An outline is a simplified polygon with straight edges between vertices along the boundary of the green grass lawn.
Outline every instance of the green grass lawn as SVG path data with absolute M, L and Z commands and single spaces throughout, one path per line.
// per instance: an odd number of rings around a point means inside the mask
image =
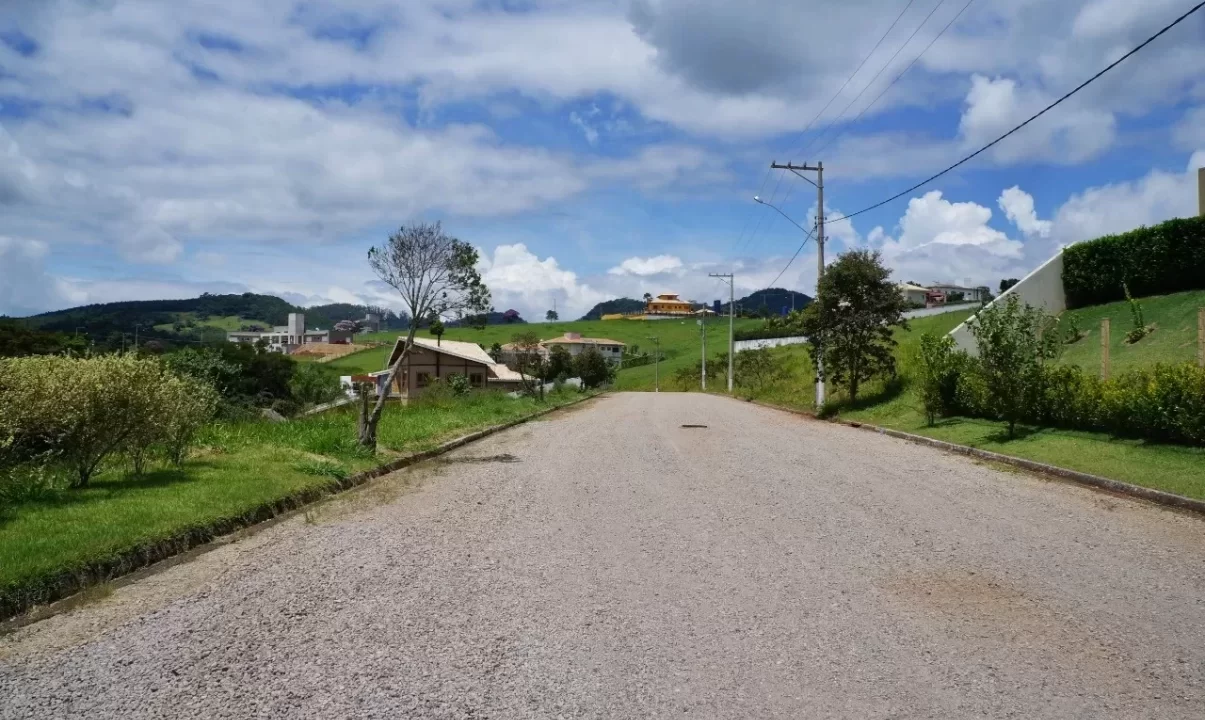
M 550 339 L 573 331 L 585 337 L 607 338 L 651 352 L 656 345 L 648 337 L 658 336 L 665 359 L 661 364 L 662 389 L 668 389 L 664 380 L 679 367 L 692 364 L 700 357 L 701 331 L 694 319 L 682 320 L 640 320 L 586 321 L 493 325 L 480 330 L 469 328 L 448 328 L 443 339 L 478 343 L 488 350 L 493 343 L 508 344 L 516 334 L 530 331 L 538 334 L 541 339 Z M 388 343 L 385 347 L 365 350 L 325 363 L 342 374 L 354 374 L 372 372 L 383 369 L 397 337 L 402 333 L 392 331 L 359 336 L 358 342 L 376 341 Z M 620 370 L 617 379 L 617 390 L 650 390 L 654 389 L 655 369 L 652 365 Z M 726 350 L 728 331 L 727 318 L 713 318 L 707 321 L 707 336 L 709 355 Z M 735 329 L 759 327 L 762 320 L 739 319 L 735 321 Z M 430 337 L 425 333 L 419 332 L 420 337 Z
M 199 449 L 180 469 L 156 469 L 141 477 L 129 477 L 124 467 L 111 467 L 96 477 L 88 489 L 55 489 L 0 510 L 0 597 L 9 595 L 19 586 L 30 586 L 65 569 L 78 568 L 149 541 L 161 539 L 226 518 L 237 517 L 261 505 L 307 489 L 329 486 L 336 478 L 378 465 L 401 453 L 418 452 L 465 433 L 525 416 L 543 407 L 560 405 L 582 397 L 573 391 L 551 395 L 544 406 L 529 398 L 513 399 L 499 393 L 477 393 L 436 403 L 425 402 L 388 406 L 379 426 L 379 452 L 375 457 L 357 448 L 355 411 L 346 409 L 279 424 L 255 421 L 214 425 L 206 431 Z
M 1112 373 L 1152 365 L 1158 362 L 1169 363 L 1193 362 L 1196 358 L 1198 309 L 1205 306 L 1205 290 L 1139 299 L 1146 324 L 1155 326 L 1155 331 L 1134 344 L 1127 343 L 1125 335 L 1133 326 L 1128 302 L 1123 301 L 1069 311 L 1063 314 L 1061 325 L 1066 328 L 1072 317 L 1076 318 L 1085 336 L 1074 344 L 1063 346 L 1060 362 L 1079 365 L 1092 373 L 1099 373 L 1101 364 L 1100 325 L 1104 318 L 1110 318 L 1110 364 Z
M 970 313 L 958 312 L 912 320 L 910 331 L 896 330 L 899 377 L 895 382 L 874 381 L 863 388 L 857 404 L 850 404 L 840 388 L 829 387 L 829 405 L 842 419 L 883 426 L 951 442 L 1085 472 L 1205 500 L 1205 448 L 1193 448 L 1114 438 L 1104 434 L 1055 429 L 1019 427 L 1017 438 L 1007 439 L 1006 423 L 970 418 L 944 418 L 931 427 L 927 426 L 913 380 L 918 370 L 919 339 L 924 332 L 947 333 L 968 317 Z M 814 410 L 811 360 L 804 347 L 796 346 L 774 350 L 784 359 L 788 372 L 785 380 L 756 394 L 738 389 L 737 394 L 791 408 Z M 1190 299 L 1182 305 L 1192 306 L 1195 333 L 1195 307 Z M 1071 361 L 1065 353 L 1063 362 Z

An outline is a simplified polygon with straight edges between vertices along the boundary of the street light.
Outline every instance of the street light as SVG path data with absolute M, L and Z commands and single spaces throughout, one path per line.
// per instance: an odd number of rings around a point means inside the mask
M 753 199 L 758 203 L 773 209 L 798 228 L 805 233 L 809 232 L 802 226 L 776 206 L 763 200 L 758 196 L 755 195 Z
M 821 408 L 825 400 L 825 384 L 823 378 L 823 349 L 819 350 L 816 360 L 817 367 L 816 400 L 817 408 Z M 807 230 L 775 205 L 762 200 L 760 196 L 754 195 L 754 201 L 773 209 L 803 232 L 810 237 L 812 233 Z M 824 267 L 823 254 L 823 233 L 817 238 L 818 250 L 818 265 L 817 296 L 815 300 L 819 302 L 820 280 L 823 276 Z M 823 215 L 818 215 L 818 228 L 822 228 L 821 223 Z M 821 337 L 817 343 L 822 347 L 822 337 Z M 803 244 L 807 242 L 806 236 Z M 802 250 L 802 243 L 799 250 Z

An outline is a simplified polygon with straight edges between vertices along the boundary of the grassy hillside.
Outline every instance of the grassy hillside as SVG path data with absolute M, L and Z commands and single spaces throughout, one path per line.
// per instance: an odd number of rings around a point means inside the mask
M 649 336 L 659 336 L 666 361 L 661 364 L 662 380 L 679 367 L 691 364 L 699 357 L 701 337 L 700 330 L 694 319 L 649 321 L 645 320 L 581 321 L 486 326 L 483 330 L 468 328 L 448 328 L 443 339 L 478 343 L 487 349 L 494 343 L 509 343 L 515 334 L 529 331 L 537 333 L 541 339 L 548 339 L 575 331 L 583 336 L 612 339 L 650 351 L 655 347 Z M 387 342 L 389 346 L 358 352 L 326 364 L 346 375 L 383 369 L 397 332 L 364 335 L 364 341 Z M 650 366 L 621 371 L 618 380 L 619 388 L 628 390 L 653 389 L 655 368 Z M 726 349 L 728 320 L 713 318 L 707 321 L 709 355 Z M 736 320 L 736 329 L 760 326 L 761 320 Z M 419 336 L 429 336 L 422 331 Z
M 918 370 L 919 339 L 924 332 L 947 333 L 968 317 L 970 312 L 955 312 L 912 320 L 910 331 L 897 331 L 897 359 L 900 375 L 898 382 L 874 382 L 867 386 L 855 406 L 845 401 L 840 390 L 829 386 L 829 402 L 843 419 L 885 426 L 956 443 L 1099 475 L 1197 498 L 1205 498 L 1205 449 L 1113 438 L 1105 434 L 1045 428 L 1024 430 L 1014 439 L 1007 439 L 1004 423 L 972 418 L 946 418 L 928 427 L 913 382 Z M 1202 293 L 1184 293 L 1176 296 L 1143 299 L 1147 322 L 1182 329 L 1164 334 L 1179 340 L 1140 347 L 1157 336 L 1160 331 L 1121 351 L 1126 354 L 1122 365 L 1189 360 L 1183 330 L 1187 313 L 1191 313 L 1195 344 L 1195 308 L 1205 304 Z M 789 372 L 786 380 L 756 395 L 756 399 L 802 410 L 814 410 L 811 362 L 804 347 L 797 346 L 775 350 L 786 362 Z M 1111 336 L 1123 335 L 1129 312 L 1123 302 L 1075 311 L 1086 319 L 1095 316 L 1097 332 L 1100 318 L 1108 312 L 1113 326 Z M 1095 368 L 1099 368 L 1099 333 L 1068 347 L 1061 361 L 1092 365 L 1091 347 L 1097 352 Z M 1117 369 L 1119 352 L 1113 349 L 1113 367 Z
M 1104 318 L 1110 318 L 1110 366 L 1114 374 L 1125 370 L 1154 364 L 1158 362 L 1171 363 L 1192 362 L 1196 357 L 1198 308 L 1205 307 L 1205 291 L 1192 291 L 1169 295 L 1148 297 L 1139 300 L 1146 324 L 1155 326 L 1155 331 L 1132 345 L 1126 342 L 1125 335 L 1133 326 L 1128 303 L 1124 301 L 1067 311 L 1063 316 L 1061 324 L 1064 328 L 1069 327 L 1070 318 L 1075 317 L 1086 335 L 1076 343 L 1064 347 L 1059 362 L 1079 365 L 1094 373 L 1099 373 L 1101 361 L 1100 326 Z

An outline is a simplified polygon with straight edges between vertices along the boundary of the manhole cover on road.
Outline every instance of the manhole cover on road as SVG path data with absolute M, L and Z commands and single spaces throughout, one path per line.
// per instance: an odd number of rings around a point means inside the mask
M 679 427 L 688 429 L 693 428 L 698 428 L 705 429 L 709 427 L 703 424 L 683 424 Z

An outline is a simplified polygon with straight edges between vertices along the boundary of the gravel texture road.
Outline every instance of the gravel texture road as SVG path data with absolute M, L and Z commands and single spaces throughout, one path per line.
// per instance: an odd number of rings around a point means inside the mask
M 317 507 L 307 514 L 115 591 L 108 597 L 0 637 L 0 718 L 1126 718 L 1205 718 L 1205 523 L 1201 519 L 1070 485 L 997 469 L 910 443 L 717 397 L 666 393 L 616 395 L 510 430 Z

